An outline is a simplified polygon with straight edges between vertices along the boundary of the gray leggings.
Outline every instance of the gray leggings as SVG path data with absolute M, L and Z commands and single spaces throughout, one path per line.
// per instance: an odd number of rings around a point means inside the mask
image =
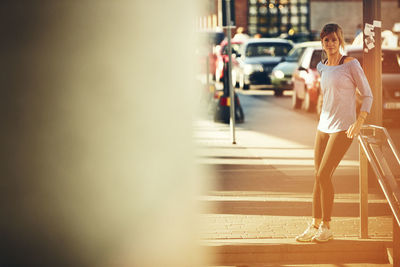
M 331 220 L 332 208 L 333 207 L 334 193 L 333 185 L 331 179 L 334 172 L 351 144 L 353 139 L 349 139 L 344 131 L 329 134 L 319 131 L 317 131 L 315 142 L 314 152 L 315 174 L 315 180 L 313 192 L 313 218 L 320 219 L 327 222 Z

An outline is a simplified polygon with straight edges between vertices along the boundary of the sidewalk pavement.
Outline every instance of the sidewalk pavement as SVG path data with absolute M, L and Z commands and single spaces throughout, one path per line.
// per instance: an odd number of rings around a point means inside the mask
M 229 125 L 214 122 L 207 119 L 200 119 L 194 124 L 195 139 L 198 146 L 198 163 L 210 169 L 212 174 L 205 179 L 209 183 L 208 190 L 202 193 L 201 200 L 205 206 L 201 215 L 203 228 L 201 234 L 202 240 L 251 239 L 292 239 L 306 228 L 311 216 L 311 212 L 313 177 L 313 148 L 308 146 L 251 129 L 247 129 L 238 124 L 236 129 L 237 145 L 232 145 Z M 358 239 L 360 230 L 359 224 L 358 161 L 344 158 L 334 175 L 335 201 L 331 225 L 335 238 Z M 391 240 L 392 236 L 392 218 L 386 201 L 378 189 L 370 189 L 369 200 L 369 235 L 370 239 Z

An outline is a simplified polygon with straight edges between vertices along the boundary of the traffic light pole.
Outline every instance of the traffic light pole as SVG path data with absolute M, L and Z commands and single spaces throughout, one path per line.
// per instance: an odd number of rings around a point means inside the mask
M 231 30 L 232 26 L 231 19 L 231 8 L 230 10 L 231 4 L 231 0 L 225 0 L 226 2 L 226 13 L 227 23 L 228 55 L 228 79 L 230 106 L 230 126 L 232 138 L 232 144 L 236 144 L 235 129 L 235 98 L 232 83 L 232 59 L 231 38 Z
M 381 0 L 363 0 L 363 68 L 371 88 L 374 99 L 371 111 L 366 121 L 366 124 L 382 126 L 382 82 L 381 75 L 382 71 L 381 56 Z M 375 176 L 368 162 L 366 154 L 363 152 L 360 144 L 359 151 L 360 167 L 359 171 L 360 201 L 360 232 L 361 238 L 368 238 L 368 181 L 374 182 Z
M 382 62 L 381 39 L 381 0 L 363 0 L 363 23 L 364 27 L 363 32 L 363 46 L 364 50 L 363 57 L 363 68 L 373 93 L 374 99 L 370 114 L 367 119 L 367 124 L 382 126 L 382 94 Z M 368 180 L 376 179 L 365 155 L 360 149 L 360 193 L 361 197 L 360 210 L 361 212 L 360 217 L 365 219 L 361 219 L 361 238 L 368 238 L 368 201 Z M 400 229 L 396 219 L 393 217 L 393 266 L 400 266 Z M 363 210 L 367 212 L 363 214 Z
M 363 57 L 363 64 L 364 70 L 372 91 L 374 99 L 370 114 L 367 119 L 367 123 L 382 126 L 382 69 L 381 36 L 381 0 L 363 0 L 363 26 L 364 24 L 363 35 L 364 39 L 363 46 L 364 50 Z

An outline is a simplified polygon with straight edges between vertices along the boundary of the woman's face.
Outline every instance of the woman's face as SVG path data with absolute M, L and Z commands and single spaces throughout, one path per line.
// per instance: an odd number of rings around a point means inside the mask
M 335 32 L 327 35 L 322 39 L 322 44 L 323 48 L 327 54 L 335 54 L 339 53 L 339 49 L 340 45 L 339 39 L 336 33 Z

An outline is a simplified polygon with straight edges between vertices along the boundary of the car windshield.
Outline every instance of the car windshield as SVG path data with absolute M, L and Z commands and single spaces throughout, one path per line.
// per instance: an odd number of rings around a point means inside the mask
M 239 50 L 240 50 L 241 44 L 231 44 L 231 50 L 232 54 L 238 54 Z M 226 44 L 223 49 L 223 54 L 226 55 L 228 54 L 228 47 Z
M 400 73 L 400 51 L 396 51 L 384 50 L 382 52 L 382 73 L 388 74 L 391 73 Z M 359 61 L 362 66 L 363 62 L 363 55 L 362 51 L 350 51 L 347 55 L 355 58 Z
M 310 67 L 312 69 L 316 69 L 317 64 L 321 61 L 321 56 L 322 50 L 314 50 L 314 51 L 311 58 Z
M 291 48 L 291 46 L 286 44 L 274 43 L 252 43 L 247 46 L 245 54 L 248 57 L 253 57 L 268 56 L 275 57 L 286 56 Z
M 297 47 L 290 50 L 288 56 L 286 57 L 286 61 L 293 62 L 298 62 L 305 49 L 305 47 Z

